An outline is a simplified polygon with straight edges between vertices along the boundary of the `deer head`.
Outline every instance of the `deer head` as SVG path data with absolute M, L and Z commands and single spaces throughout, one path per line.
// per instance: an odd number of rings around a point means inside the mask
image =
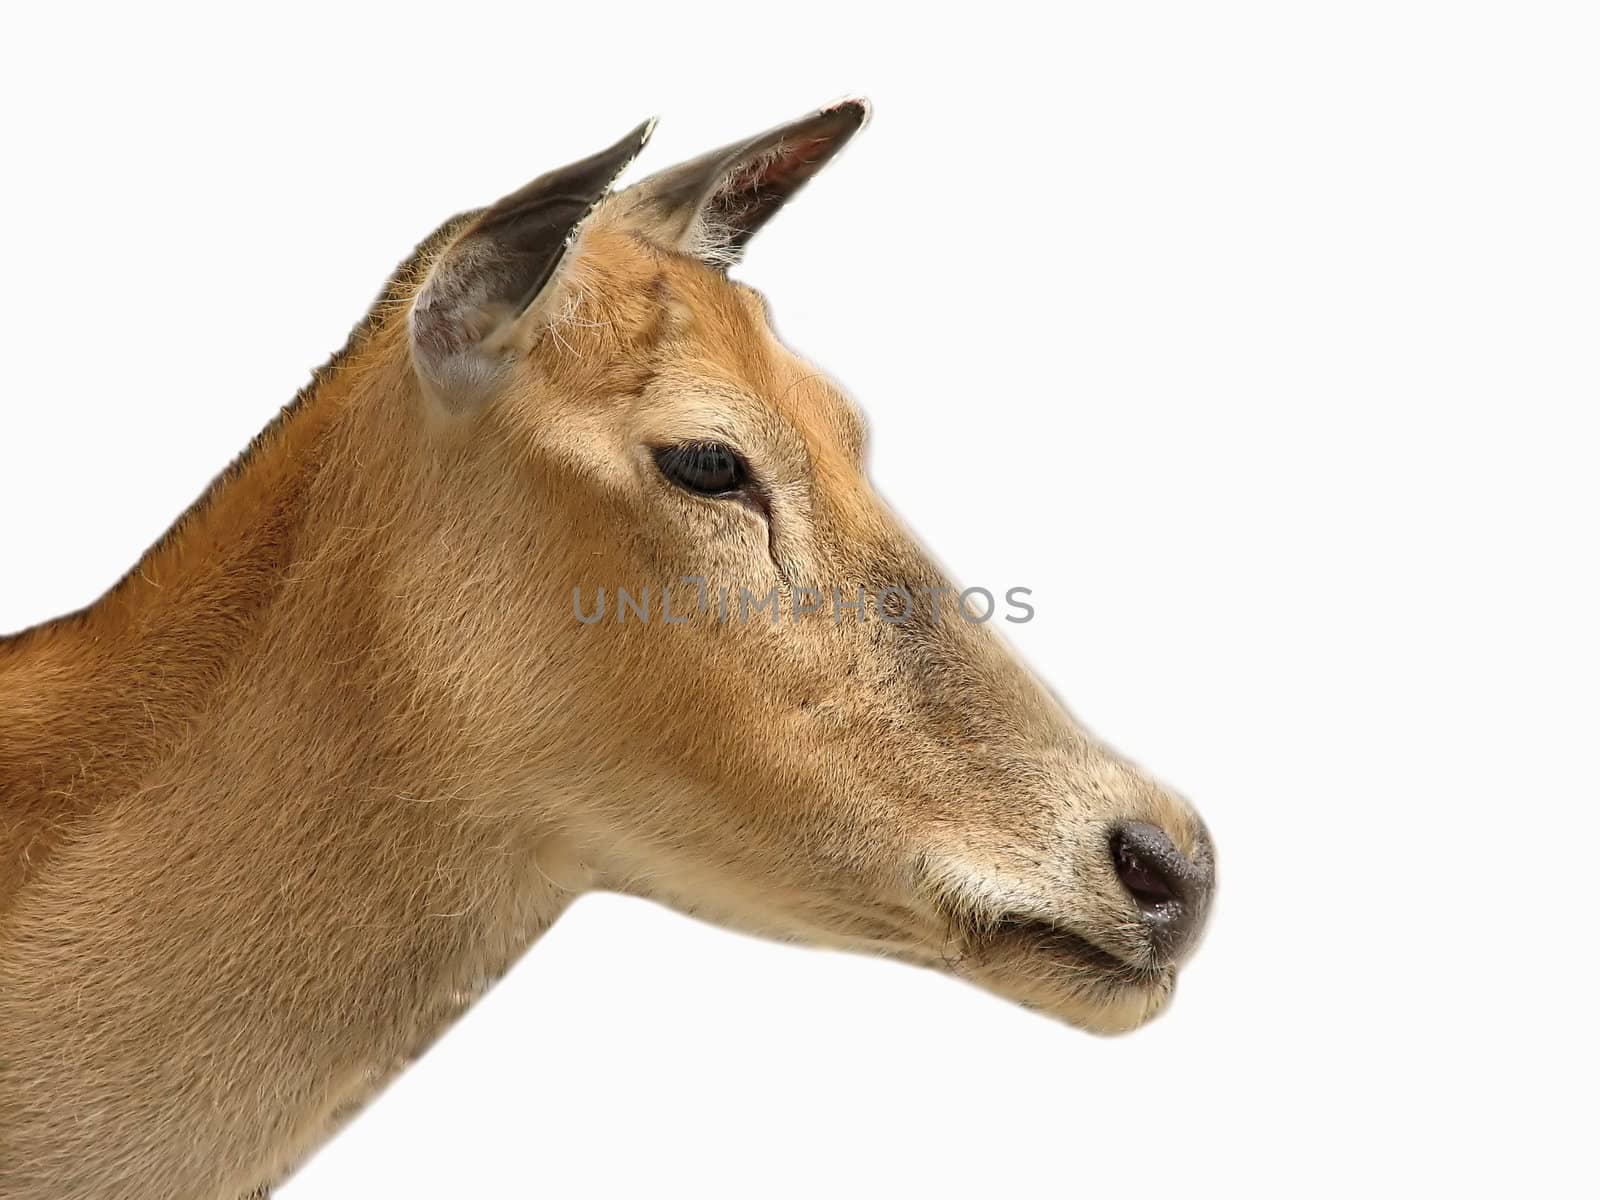
M 612 192 L 612 185 L 648 139 L 649 126 L 450 225 L 428 244 L 397 294 L 410 308 L 402 354 L 418 413 L 415 445 L 436 502 L 407 604 L 408 649 L 502 781 L 481 802 L 543 831 L 547 869 L 574 890 L 598 886 L 648 895 L 700 915 L 766 934 L 887 954 L 938 967 L 1093 1031 L 1128 1030 L 1161 1010 L 1202 925 L 1213 885 L 1212 845 L 1191 807 L 1086 733 L 1006 647 L 971 595 L 965 601 L 872 488 L 864 466 L 864 422 L 849 399 L 774 337 L 762 297 L 727 274 L 747 242 L 866 121 L 867 105 L 854 99 Z

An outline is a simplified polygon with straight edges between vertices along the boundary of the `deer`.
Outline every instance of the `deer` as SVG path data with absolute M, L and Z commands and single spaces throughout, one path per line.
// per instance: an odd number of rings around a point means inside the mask
M 1133 1030 L 1162 1011 L 1205 923 L 1216 879 L 1212 840 L 1192 805 L 1086 731 L 973 608 L 954 587 L 866 478 L 864 419 L 840 388 L 778 341 L 763 296 L 731 275 L 750 238 L 852 139 L 870 110 L 852 98 L 620 187 L 654 123 L 489 205 L 446 221 L 401 264 L 348 342 L 122 580 L 86 609 L 8 636 L 0 645 L 0 1189 L 8 1200 L 265 1197 L 498 979 L 576 898 L 595 889 L 641 896 L 754 935 L 895 958 L 939 970 L 1094 1034 Z M 637 597 L 696 580 L 669 619 L 589 618 L 594 594 Z M 727 595 L 776 597 L 770 612 L 728 612 Z M 844 597 L 845 613 L 796 602 L 819 593 Z

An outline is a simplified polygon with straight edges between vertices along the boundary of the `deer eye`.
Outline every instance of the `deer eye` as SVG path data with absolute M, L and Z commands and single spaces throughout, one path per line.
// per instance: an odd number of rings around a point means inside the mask
M 744 462 L 730 446 L 716 442 L 693 442 L 659 448 L 654 451 L 655 460 L 663 475 L 677 485 L 695 493 L 708 496 L 726 495 L 739 490 L 747 480 L 748 472 Z

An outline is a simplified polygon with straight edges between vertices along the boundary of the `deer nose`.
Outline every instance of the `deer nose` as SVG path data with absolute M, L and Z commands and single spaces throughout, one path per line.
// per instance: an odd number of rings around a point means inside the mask
M 1118 827 L 1112 834 L 1109 845 L 1112 864 L 1120 882 L 1135 903 L 1159 956 L 1175 961 L 1191 948 L 1204 924 L 1214 884 L 1212 857 L 1204 835 L 1196 858 L 1186 857 L 1162 830 L 1145 822 L 1129 822 Z

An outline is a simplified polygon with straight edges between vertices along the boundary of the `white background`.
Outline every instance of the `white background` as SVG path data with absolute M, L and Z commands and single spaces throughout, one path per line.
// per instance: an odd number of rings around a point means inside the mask
M 16 629 L 89 602 L 131 563 L 345 337 L 394 263 L 436 223 L 662 114 L 647 171 L 861 90 L 877 103 L 874 125 L 756 243 L 739 275 L 770 294 L 781 333 L 857 395 L 873 419 L 875 479 L 962 580 L 1035 588 L 1038 618 L 1011 635 L 1087 723 L 1196 800 L 1219 842 L 1223 885 L 1211 932 L 1164 1019 L 1121 1040 L 1089 1038 L 926 971 L 745 940 L 633 900 L 586 898 L 458 1028 L 283 1190 L 288 1199 L 565 1196 L 1518 1195 L 1584 1186 L 1579 1147 L 1593 1135 L 1596 788 L 1596 421 L 1600 279 L 1597 39 L 1579 4 L 983 5 L 959 16 L 822 4 L 478 6 L 453 2 L 352 13 L 267 6 L 248 17 L 31 7 L 9 15 L 0 64 L 6 261 L 0 288 L 0 629 Z

